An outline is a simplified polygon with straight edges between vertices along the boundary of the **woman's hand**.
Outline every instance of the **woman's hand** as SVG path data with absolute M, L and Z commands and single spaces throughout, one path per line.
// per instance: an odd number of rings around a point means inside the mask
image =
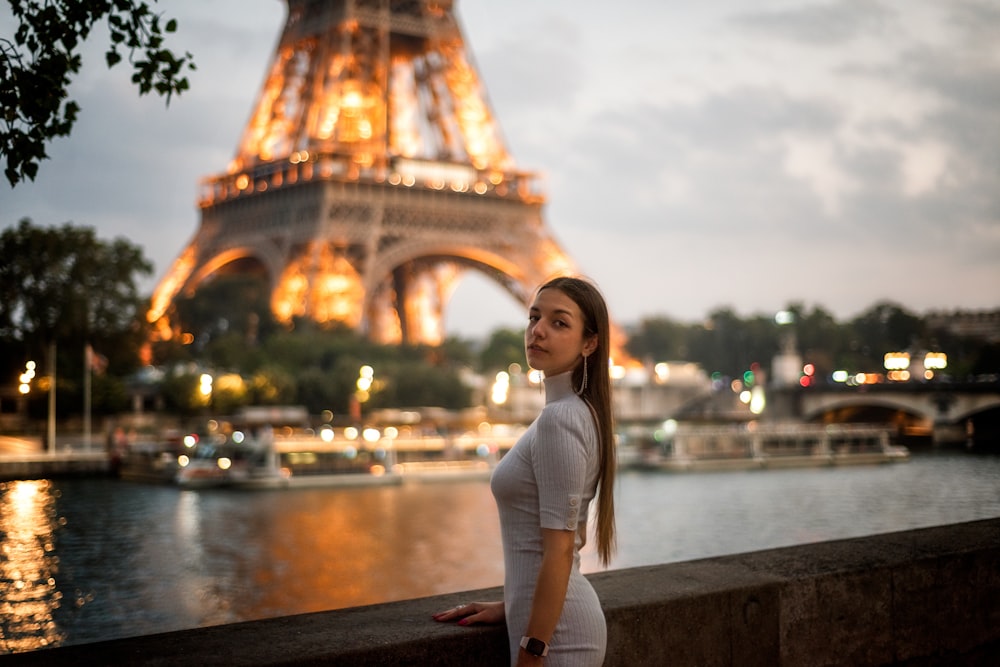
M 434 614 L 432 618 L 437 621 L 442 622 L 458 621 L 458 625 L 471 625 L 479 623 L 488 624 L 501 624 L 505 619 L 504 604 L 501 600 L 497 602 L 476 602 L 465 604 Z

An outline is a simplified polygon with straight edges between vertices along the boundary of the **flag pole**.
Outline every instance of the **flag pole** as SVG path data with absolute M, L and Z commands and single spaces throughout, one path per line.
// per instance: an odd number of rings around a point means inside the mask
M 84 351 L 84 413 L 83 417 L 84 423 L 84 446 L 87 451 L 90 451 L 91 441 L 91 420 L 92 398 L 92 381 L 93 349 L 89 342 L 85 344 Z
M 55 454 L 56 450 L 56 425 L 55 421 L 56 411 L 56 344 L 54 339 L 50 342 L 49 349 L 50 381 L 48 407 L 47 440 L 47 448 L 49 454 Z

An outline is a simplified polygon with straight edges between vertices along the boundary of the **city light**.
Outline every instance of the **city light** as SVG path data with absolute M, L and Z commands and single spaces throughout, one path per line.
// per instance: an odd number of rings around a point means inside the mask
M 655 364 L 654 371 L 655 379 L 658 384 L 664 384 L 668 382 L 670 378 L 670 368 L 669 364 L 662 362 Z
M 947 367 L 947 355 L 944 353 L 936 352 L 929 352 L 925 355 L 924 362 L 924 368 L 930 370 L 940 370 Z
M 492 402 L 497 405 L 501 405 L 505 404 L 508 398 L 510 386 L 510 376 L 507 372 L 501 371 L 496 374 L 495 381 L 492 387 L 491 398 Z
M 884 355 L 884 368 L 889 371 L 898 370 L 905 370 L 909 368 L 910 364 L 910 354 L 906 352 L 889 352 Z
M 199 393 L 206 398 L 211 396 L 213 388 L 213 379 L 212 375 L 205 373 L 200 376 Z
M 775 316 L 775 320 L 776 324 L 781 325 L 788 325 L 794 323 L 794 314 L 790 311 L 784 310 L 778 312 Z
M 31 383 L 35 376 L 35 371 L 36 365 L 34 361 L 29 360 L 25 365 L 25 370 L 19 377 L 19 385 L 18 390 L 20 394 L 25 395 L 29 393 L 31 388 Z
M 359 376 L 356 382 L 356 389 L 355 396 L 359 403 L 364 403 L 368 401 L 370 397 L 370 392 L 374 383 L 374 371 L 372 367 L 368 365 L 364 365 L 359 370 Z

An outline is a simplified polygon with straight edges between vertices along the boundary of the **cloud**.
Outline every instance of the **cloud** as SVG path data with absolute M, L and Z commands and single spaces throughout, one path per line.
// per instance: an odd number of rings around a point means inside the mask
M 738 14 L 730 20 L 734 26 L 754 31 L 767 38 L 778 38 L 804 46 L 823 48 L 843 46 L 863 36 L 883 33 L 893 18 L 893 12 L 878 2 L 871 0 L 843 0 L 833 2 L 809 4 L 802 6 L 792 6 L 776 10 L 759 10 Z

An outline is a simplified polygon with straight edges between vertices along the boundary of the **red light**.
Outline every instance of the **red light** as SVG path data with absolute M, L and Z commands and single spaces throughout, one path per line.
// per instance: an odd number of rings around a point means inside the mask
M 815 373 L 815 368 L 813 364 L 809 363 L 803 367 L 803 373 L 807 376 L 811 376 Z
M 804 376 L 800 377 L 799 382 L 802 387 L 807 387 L 811 384 L 812 380 L 809 376 Z

